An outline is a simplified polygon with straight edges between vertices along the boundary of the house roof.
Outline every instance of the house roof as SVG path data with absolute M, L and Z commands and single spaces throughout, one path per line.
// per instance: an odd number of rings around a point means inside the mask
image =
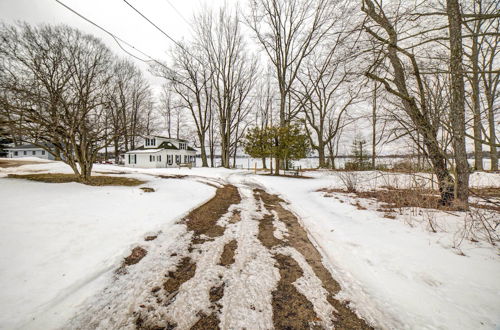
M 150 148 L 152 149 L 139 149 L 131 150 L 125 153 L 126 154 L 132 153 L 136 154 L 141 153 L 155 153 L 160 152 L 164 149 L 160 149 L 154 148 L 155 149 Z
M 137 150 L 145 150 L 162 149 L 167 149 L 178 150 L 178 148 L 173 144 L 171 142 L 165 141 L 166 142 L 162 142 L 158 147 L 154 148 L 146 148 L 145 146 L 141 146 L 136 149 Z
M 175 141 L 184 142 L 188 142 L 187 140 L 183 139 L 171 138 L 163 136 L 157 135 L 149 135 L 146 137 L 154 137 L 171 140 Z
M 22 145 L 6 148 L 4 148 L 10 150 L 25 149 L 44 149 L 40 147 L 33 144 L 25 144 L 23 145 Z M 53 148 L 53 145 L 49 143 L 41 143 L 41 145 L 46 145 L 44 146 Z

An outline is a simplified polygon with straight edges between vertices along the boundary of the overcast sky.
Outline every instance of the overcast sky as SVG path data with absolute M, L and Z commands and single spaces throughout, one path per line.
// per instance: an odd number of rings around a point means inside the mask
M 81 14 L 154 58 L 165 60 L 167 56 L 166 52 L 175 44 L 131 8 L 122 0 L 59 0 Z M 147 65 L 130 57 L 121 49 L 109 35 L 95 27 L 59 4 L 54 0 L 0 0 L 0 20 L 6 23 L 13 23 L 17 21 L 25 21 L 31 24 L 47 23 L 54 24 L 64 23 L 92 34 L 102 39 L 117 55 L 133 59 L 147 76 L 154 90 L 158 94 L 163 80 L 152 76 L 147 71 Z M 207 7 L 219 7 L 225 2 L 230 5 L 237 4 L 244 9 L 248 2 L 248 0 L 126 0 L 168 34 L 175 40 L 181 40 L 190 36 L 191 28 L 187 21 L 191 21 L 194 14 Z M 353 135 L 366 130 L 359 124 L 353 132 L 349 132 L 344 135 Z
M 154 58 L 165 59 L 167 50 L 173 46 L 173 42 L 145 20 L 122 0 L 59 0 L 81 14 Z M 63 7 L 54 0 L 0 0 L 0 20 L 6 23 L 13 23 L 17 21 L 25 21 L 31 24 L 47 23 L 54 24 L 64 23 L 100 37 L 117 55 L 128 57 L 119 47 L 110 36 Z M 189 37 L 192 27 L 185 21 L 190 21 L 194 13 L 199 11 L 208 6 L 219 6 L 225 1 L 223 0 L 126 0 L 156 24 L 164 31 L 177 41 Z M 161 79 L 156 79 L 147 74 L 156 91 L 161 83 Z M 135 60 L 145 72 L 147 66 Z M 239 0 L 225 0 L 229 5 Z

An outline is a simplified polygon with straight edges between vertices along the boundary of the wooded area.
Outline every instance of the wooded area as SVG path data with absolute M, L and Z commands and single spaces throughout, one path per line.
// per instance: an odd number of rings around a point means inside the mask
M 17 143 L 51 144 L 85 183 L 99 151 L 109 146 L 117 163 L 121 154 L 136 147 L 140 136 L 157 133 L 177 138 L 195 138 L 203 166 L 235 166 L 237 155 L 245 151 L 252 157 L 261 158 L 264 167 L 272 166 L 276 175 L 293 160 L 310 155 L 319 157 L 319 168 L 335 168 L 336 155 L 355 153 L 351 140 L 362 141 L 370 146 L 364 149 L 369 161 L 360 163 L 363 169 L 377 169 L 377 157 L 390 145 L 403 146 L 406 153 L 418 156 L 418 170 L 430 169 L 436 176 L 443 206 L 454 202 L 467 208 L 471 170 L 498 170 L 499 55 L 500 19 L 498 3 L 494 0 L 402 1 L 361 0 L 357 1 L 301 0 L 254 0 L 237 7 L 226 4 L 223 8 L 201 10 L 191 18 L 192 36 L 172 47 L 165 58 L 147 62 L 151 72 L 162 79 L 164 85 L 158 93 L 133 61 L 117 57 L 98 39 L 67 26 L 1 25 L 0 30 L 0 113 L 3 133 Z M 474 155 L 473 167 L 467 161 L 468 151 Z

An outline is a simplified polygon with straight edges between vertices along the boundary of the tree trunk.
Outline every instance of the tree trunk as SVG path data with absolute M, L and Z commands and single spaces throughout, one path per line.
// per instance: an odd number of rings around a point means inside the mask
M 119 164 L 119 144 L 118 139 L 119 138 L 115 137 L 113 143 L 114 141 L 114 152 L 115 164 Z
M 279 176 L 280 174 L 279 175 L 280 165 L 280 161 L 279 157 L 276 157 L 275 160 L 275 170 L 274 175 Z
M 319 164 L 319 168 L 326 168 L 325 153 L 325 145 L 321 142 L 323 141 L 319 141 L 318 146 L 318 152 Z
M 497 138 L 496 137 L 495 123 L 494 110 L 493 97 L 490 91 L 487 87 L 485 91 L 487 101 L 488 109 L 489 138 L 490 160 L 491 161 L 490 170 L 493 171 L 498 171 L 498 157 L 496 143 Z
M 375 169 L 376 147 L 376 124 L 377 118 L 376 114 L 377 104 L 377 83 L 375 80 L 372 95 L 372 146 L 371 165 L 372 169 Z
M 263 156 L 262 161 L 263 169 L 267 169 L 266 160 L 265 156 L 264 158 Z
M 475 161 L 474 166 L 476 170 L 481 171 L 483 170 L 483 166 L 482 137 L 481 108 L 480 110 L 480 88 L 479 77 L 478 54 L 478 36 L 474 35 L 472 42 L 471 58 L 472 66 L 472 75 L 471 79 L 472 91 L 472 99 L 473 121 L 474 149 L 474 155 Z
M 207 154 L 206 155 L 205 144 L 205 140 L 203 136 L 201 135 L 199 135 L 200 143 L 201 157 L 202 163 L 202 167 L 208 167 Z
M 467 158 L 465 140 L 465 94 L 463 64 L 462 34 L 461 29 L 462 19 L 458 0 L 447 0 L 447 12 L 449 24 L 450 44 L 450 60 L 451 82 L 451 91 L 450 114 L 453 137 L 453 141 L 454 155 L 456 167 L 456 198 L 462 203 L 465 208 L 468 206 L 469 186 L 469 167 L 467 162 Z

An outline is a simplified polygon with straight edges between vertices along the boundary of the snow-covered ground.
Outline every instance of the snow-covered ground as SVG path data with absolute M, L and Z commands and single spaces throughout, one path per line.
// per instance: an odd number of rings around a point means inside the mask
M 363 317 L 384 329 L 498 329 L 500 325 L 500 266 L 499 250 L 484 242 L 464 241 L 460 247 L 466 256 L 459 255 L 453 247 L 456 239 L 457 226 L 463 222 L 465 214 L 450 215 L 443 212 L 425 211 L 401 215 L 394 219 L 384 218 L 382 213 L 376 211 L 377 205 L 364 202 L 367 210 L 361 210 L 351 204 L 356 200 L 354 196 L 316 192 L 317 189 L 326 187 L 343 188 L 337 176 L 329 172 L 310 172 L 315 179 L 295 179 L 250 175 L 243 180 L 260 184 L 280 195 L 290 202 L 289 207 L 299 215 L 311 238 L 318 246 L 327 260 L 334 276 L 343 287 L 341 297 L 351 302 L 354 307 Z M 360 173 L 360 185 L 369 188 L 386 185 L 386 181 L 399 184 L 400 188 L 413 184 L 408 177 L 401 175 L 388 175 L 383 180 L 377 172 Z M 472 186 L 500 187 L 500 175 L 480 173 L 472 176 Z M 440 226 L 437 233 L 431 233 L 426 227 L 426 216 L 433 217 Z
M 172 242 L 164 241 L 164 237 L 180 235 L 174 221 L 215 194 L 213 188 L 198 181 L 226 180 L 236 184 L 260 185 L 290 202 L 289 208 L 298 214 L 310 236 L 325 258 L 325 264 L 342 286 L 340 298 L 348 300 L 363 318 L 384 329 L 494 329 L 500 327 L 500 263 L 499 250 L 484 242 L 464 241 L 460 247 L 465 256 L 460 255 L 454 246 L 457 230 L 464 219 L 464 214 L 427 211 L 400 214 L 394 219 L 385 219 L 374 202 L 360 201 L 367 210 L 361 210 L 354 206 L 355 196 L 315 192 L 320 188 L 344 188 L 338 174 L 327 171 L 307 172 L 313 179 L 300 179 L 255 175 L 250 171 L 218 169 L 131 169 L 110 165 L 97 165 L 94 170 L 100 172 L 114 172 L 148 181 L 144 186 L 155 188 L 156 193 L 144 193 L 137 187 L 90 187 L 75 183 L 51 184 L 4 178 L 9 173 L 27 173 L 46 172 L 71 173 L 69 167 L 59 162 L 44 163 L 0 169 L 0 197 L 2 208 L 0 219 L 0 329 L 20 328 L 45 329 L 57 328 L 69 320 L 86 299 L 100 291 L 108 284 L 116 269 L 133 246 L 145 244 L 143 236 L 162 231 L 162 244 L 173 250 Z M 370 189 L 391 186 L 399 188 L 430 185 L 427 175 L 412 176 L 374 172 L 357 173 L 360 189 Z M 475 187 L 500 187 L 500 174 L 473 173 L 470 184 Z M 426 217 L 434 217 L 440 226 L 437 233 L 431 233 L 426 226 Z M 156 175 L 189 174 L 190 179 L 159 179 Z
M 147 175 L 134 174 L 129 176 L 149 181 L 142 186 L 153 187 L 157 192 L 145 193 L 137 187 L 95 187 L 74 183 L 53 184 L 6 178 L 0 178 L 0 198 L 2 207 L 0 225 L 0 329 L 26 328 L 39 329 L 50 329 L 59 327 L 75 312 L 82 301 L 102 289 L 133 246 L 144 244 L 145 235 L 170 230 L 174 222 L 190 210 L 213 196 L 215 189 L 196 180 L 162 179 Z M 71 173 L 69 167 L 59 162 L 47 162 L 40 164 L 0 169 L 0 175 L 4 176 L 8 173 L 29 173 L 43 171 Z M 112 166 L 97 166 L 96 170 L 123 170 Z

